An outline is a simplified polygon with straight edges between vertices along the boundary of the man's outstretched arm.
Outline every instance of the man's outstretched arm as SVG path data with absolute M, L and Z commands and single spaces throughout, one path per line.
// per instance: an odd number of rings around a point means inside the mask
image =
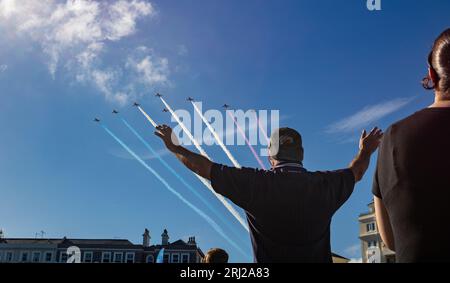
M 381 129 L 375 127 L 369 134 L 364 130 L 361 136 L 359 144 L 359 151 L 356 157 L 351 163 L 349 167 L 353 172 L 355 178 L 355 182 L 359 182 L 363 177 L 369 166 L 370 162 L 371 155 L 376 151 L 380 144 L 381 138 L 383 137 L 383 133 Z
M 177 139 L 173 134 L 172 130 L 169 126 L 165 125 L 157 126 L 155 134 L 162 139 L 166 146 L 168 150 L 175 154 L 176 157 L 189 169 L 200 176 L 209 180 L 211 179 L 211 169 L 213 164 L 210 160 L 203 156 L 195 153 L 187 149 L 180 145 Z

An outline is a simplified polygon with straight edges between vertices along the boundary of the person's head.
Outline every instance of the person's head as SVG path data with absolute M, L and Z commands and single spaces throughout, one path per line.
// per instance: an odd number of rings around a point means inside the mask
M 213 248 L 215 249 L 210 249 L 205 256 L 204 261 L 204 263 L 228 263 L 228 259 L 229 257 L 226 251 L 222 249 L 218 248 Z
M 274 131 L 270 138 L 269 151 L 269 159 L 272 166 L 276 165 L 280 162 L 289 162 L 302 163 L 304 156 L 304 152 L 302 144 L 302 138 L 300 134 L 296 130 L 289 128 L 281 128 Z
M 436 95 L 445 100 L 450 100 L 450 29 L 447 29 L 436 39 L 434 43 L 431 51 L 428 58 L 428 62 L 429 68 L 427 77 L 424 78 L 423 83 L 424 88 L 430 90 L 435 89 Z

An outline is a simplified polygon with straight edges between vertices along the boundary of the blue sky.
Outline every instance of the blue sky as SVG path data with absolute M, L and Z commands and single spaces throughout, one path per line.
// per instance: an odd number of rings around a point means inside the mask
M 149 157 L 147 151 L 111 112 L 114 107 L 158 150 L 164 149 L 147 122 L 129 103 L 137 99 L 159 122 L 170 123 L 170 117 L 161 111 L 163 105 L 151 95 L 156 90 L 165 93 L 167 101 L 175 108 L 192 109 L 184 100 L 188 95 L 204 102 L 204 109 L 218 108 L 225 102 L 242 109 L 279 109 L 282 119 L 281 124 L 298 129 L 303 135 L 305 151 L 305 166 L 310 170 L 338 169 L 347 166 L 357 151 L 356 137 L 361 130 L 376 125 L 386 128 L 389 124 L 431 103 L 433 96 L 421 88 L 420 82 L 426 71 L 426 58 L 434 38 L 449 25 L 448 16 L 450 2 L 442 0 L 428 1 L 382 0 L 382 11 L 368 12 L 365 0 L 277 1 L 200 1 L 143 1 L 128 2 L 112 1 L 109 7 L 90 1 L 79 1 L 71 6 L 64 1 L 50 1 L 47 7 L 40 2 L 0 0 L 0 34 L 5 36 L 0 42 L 0 192 L 0 226 L 9 237 L 34 237 L 35 233 L 44 230 L 49 237 L 106 238 L 121 237 L 139 243 L 145 226 L 150 229 L 153 243 L 159 243 L 162 230 L 167 227 L 172 241 L 194 235 L 202 248 L 221 247 L 229 250 L 232 261 L 251 261 L 249 236 L 200 182 L 171 156 L 163 154 L 164 159 L 186 178 L 234 225 L 237 235 L 229 234 L 249 253 L 245 257 L 231 247 L 196 214 L 166 191 L 160 183 L 135 161 L 128 157 L 92 119 L 98 116 L 139 154 Z M 334 251 L 350 258 L 360 258 L 357 217 L 371 200 L 370 190 L 373 171 L 373 165 L 350 199 L 335 216 L 332 225 L 332 246 Z M 199 207 L 207 210 L 154 159 L 148 158 L 148 163 Z M 258 166 L 247 147 L 235 146 L 229 149 L 244 166 Z M 205 148 L 217 162 L 230 163 L 217 146 Z M 77 15 L 77 8 L 86 9 Z

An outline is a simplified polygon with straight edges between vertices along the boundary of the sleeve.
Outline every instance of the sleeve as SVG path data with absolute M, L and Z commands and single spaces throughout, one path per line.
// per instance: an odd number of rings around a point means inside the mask
M 381 199 L 383 198 L 383 195 L 393 187 L 396 182 L 397 178 L 397 168 L 395 164 L 395 157 L 394 134 L 396 129 L 395 124 L 387 129 L 384 135 L 383 140 L 380 146 L 378 154 L 377 164 L 373 181 L 372 190 L 373 195 Z
M 211 184 L 214 190 L 218 193 L 229 199 L 234 203 L 245 210 L 249 211 L 252 206 L 255 199 L 255 191 L 261 184 L 262 175 L 257 169 L 244 168 L 240 169 L 217 164 L 213 164 L 211 171 Z
M 382 198 L 379 184 L 378 177 L 378 171 L 380 156 L 380 152 L 379 152 L 377 160 L 377 165 L 375 171 L 374 177 L 373 179 L 372 190 L 372 194 L 377 197 L 381 199 Z
M 332 207 L 333 207 L 334 212 L 336 211 L 346 202 L 353 192 L 355 185 L 355 178 L 353 173 L 351 169 L 342 169 L 344 170 L 339 170 L 327 173 L 326 181 L 331 189 L 329 194 Z

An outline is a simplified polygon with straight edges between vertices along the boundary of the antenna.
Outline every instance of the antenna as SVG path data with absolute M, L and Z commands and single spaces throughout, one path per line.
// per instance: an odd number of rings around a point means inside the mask
M 42 230 L 40 232 L 36 232 L 35 235 L 35 239 L 36 239 L 40 236 L 41 239 L 43 239 L 45 234 L 46 234 L 46 232 Z

